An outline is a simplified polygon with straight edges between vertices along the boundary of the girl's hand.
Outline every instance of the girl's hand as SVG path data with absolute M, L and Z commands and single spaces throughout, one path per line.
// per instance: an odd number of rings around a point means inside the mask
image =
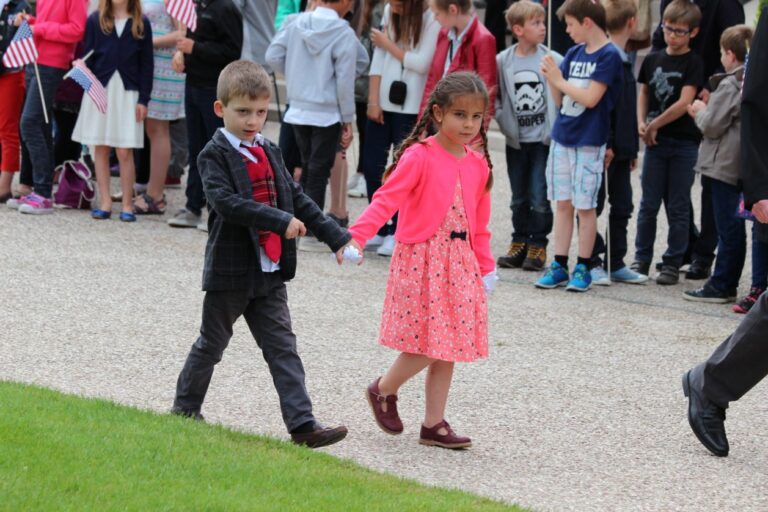
M 370 37 L 372 42 L 376 47 L 387 50 L 391 46 L 392 42 L 388 36 L 385 32 L 374 28 L 371 29 Z
M 147 115 L 147 106 L 146 106 L 142 104 L 137 104 L 135 111 L 136 123 L 142 122 L 146 119 Z
M 184 56 L 179 50 L 174 55 L 172 61 L 172 69 L 177 73 L 184 73 L 185 69 Z
M 194 40 L 186 37 L 183 37 L 177 41 L 176 46 L 177 50 L 185 54 L 190 54 L 193 52 L 194 44 Z
M 344 261 L 344 252 L 353 249 L 356 251 L 359 258 L 356 263 L 358 266 L 362 264 L 364 258 L 362 249 L 360 245 L 352 238 L 349 243 L 336 252 L 336 261 L 340 266 Z
M 383 114 L 383 110 L 379 105 L 375 104 L 368 104 L 367 109 L 367 118 L 370 120 L 379 124 L 384 124 Z

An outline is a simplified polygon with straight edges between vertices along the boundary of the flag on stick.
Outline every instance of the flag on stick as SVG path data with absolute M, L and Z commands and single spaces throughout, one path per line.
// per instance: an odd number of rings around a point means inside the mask
M 102 114 L 106 113 L 107 107 L 107 93 L 100 81 L 93 74 L 82 62 L 78 61 L 68 74 L 69 77 L 82 87 L 94 102 L 99 110 Z
M 195 5 L 193 0 L 170 0 L 167 5 L 167 10 L 170 16 L 184 23 L 193 33 L 196 29 L 197 18 Z
M 31 63 L 36 63 L 38 56 L 38 52 L 34 43 L 33 34 L 27 21 L 25 19 L 21 24 L 3 56 L 2 61 L 3 65 L 7 68 L 18 68 Z

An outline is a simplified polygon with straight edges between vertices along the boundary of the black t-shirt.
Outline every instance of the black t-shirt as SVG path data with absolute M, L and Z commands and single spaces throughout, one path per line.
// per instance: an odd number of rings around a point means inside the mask
M 664 49 L 647 55 L 639 72 L 638 82 L 647 84 L 649 89 L 647 123 L 657 117 L 679 99 L 683 86 L 694 86 L 699 88 L 704 84 L 703 63 L 700 56 L 691 51 L 681 55 L 668 55 Z M 676 139 L 700 141 L 702 136 L 693 119 L 687 113 L 659 129 L 658 136 Z

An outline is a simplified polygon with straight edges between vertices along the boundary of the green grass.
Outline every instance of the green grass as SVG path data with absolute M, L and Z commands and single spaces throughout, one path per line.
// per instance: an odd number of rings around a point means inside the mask
M 109 402 L 66 395 L 41 388 L 0 381 L 0 510 L 142 510 L 334 510 L 434 510 L 438 511 L 459 510 L 484 511 L 497 510 L 522 510 L 458 491 L 427 487 L 411 481 L 370 471 L 350 462 L 284 442 L 199 423 L 168 415 L 161 415 L 117 405 Z

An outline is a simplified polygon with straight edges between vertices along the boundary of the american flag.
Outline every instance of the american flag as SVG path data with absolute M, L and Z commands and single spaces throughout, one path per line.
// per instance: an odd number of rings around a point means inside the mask
M 33 34 L 26 19 L 19 27 L 14 37 L 10 43 L 2 59 L 3 65 L 7 68 L 17 68 L 37 61 L 38 53 L 33 38 Z
M 107 95 L 106 91 L 101 83 L 83 63 L 77 62 L 69 74 L 69 77 L 81 86 L 94 102 L 99 110 L 102 114 L 106 113 L 107 105 Z
M 193 0 L 170 0 L 167 5 L 167 10 L 170 16 L 180 21 L 190 28 L 193 33 L 196 29 L 197 18 L 195 5 Z

